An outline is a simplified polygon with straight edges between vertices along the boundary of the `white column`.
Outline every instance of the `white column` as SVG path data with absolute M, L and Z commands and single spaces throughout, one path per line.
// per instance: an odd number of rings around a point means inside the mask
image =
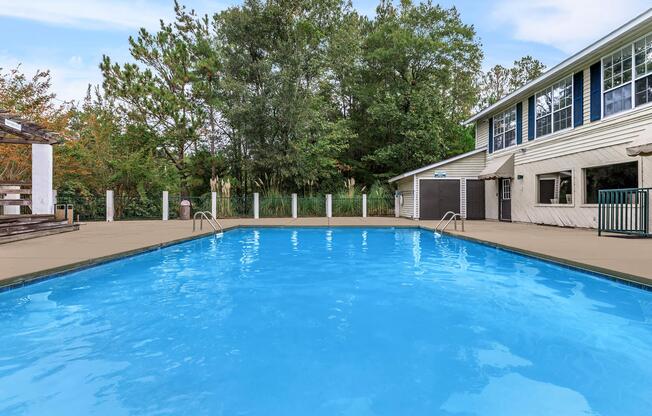
M 292 195 L 292 218 L 295 218 L 295 220 L 298 216 L 298 200 L 297 195 L 298 194 L 294 193 Z
M 163 191 L 162 194 L 162 220 L 164 221 L 168 221 L 169 219 L 169 195 L 168 191 Z
M 365 218 L 367 217 L 367 194 L 363 194 L 362 197 L 362 217 Z
M 398 218 L 400 217 L 400 196 L 397 194 L 395 194 L 395 217 Z
M 107 190 L 106 193 L 106 221 L 111 223 L 114 219 L 114 194 L 112 190 Z
M 53 183 L 53 150 L 51 145 L 47 144 L 32 144 L 32 214 L 52 214 L 54 211 L 52 195 Z
M 332 194 L 327 194 L 326 197 L 326 214 L 327 218 L 331 218 L 332 216 Z
M 211 192 L 211 213 L 214 218 L 217 218 L 217 192 Z
M 259 219 L 259 193 L 255 193 L 253 194 L 254 198 L 254 202 L 253 200 L 254 206 L 254 219 Z
M 20 213 L 20 206 L 16 205 L 7 205 L 3 207 L 4 211 L 4 215 L 19 215 Z M 21 194 L 6 194 L 3 199 L 8 200 L 16 200 L 20 199 Z M 10 189 L 19 189 L 22 187 L 18 186 L 5 186 L 5 188 Z

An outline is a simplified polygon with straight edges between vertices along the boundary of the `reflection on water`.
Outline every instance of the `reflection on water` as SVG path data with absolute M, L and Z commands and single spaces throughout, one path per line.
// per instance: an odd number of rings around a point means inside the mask
M 204 238 L 0 294 L 0 415 L 147 415 L 151 414 L 276 415 L 645 415 L 652 404 L 652 335 L 651 318 L 652 293 L 499 250 L 418 230 L 415 229 L 246 229 L 227 232 L 222 239 Z

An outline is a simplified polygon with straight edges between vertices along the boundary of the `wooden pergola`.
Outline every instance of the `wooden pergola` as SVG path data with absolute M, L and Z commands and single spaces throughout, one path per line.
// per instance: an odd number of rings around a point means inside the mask
M 0 143 L 17 144 L 46 144 L 50 145 L 59 143 L 61 139 L 57 133 L 51 131 L 36 123 L 24 119 L 16 114 L 0 108 Z
M 5 109 L 0 108 L 0 144 L 31 145 L 32 171 L 31 184 L 5 182 L 0 177 L 0 205 L 5 207 L 4 214 L 19 214 L 19 206 L 30 206 L 32 214 L 51 214 L 53 210 L 53 191 L 52 187 L 53 171 L 53 160 L 52 145 L 62 142 L 60 135 Z

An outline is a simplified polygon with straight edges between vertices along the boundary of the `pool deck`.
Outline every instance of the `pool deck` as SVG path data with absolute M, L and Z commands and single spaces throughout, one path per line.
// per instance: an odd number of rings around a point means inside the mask
M 46 275 L 99 263 L 107 260 L 161 247 L 201 236 L 210 234 L 210 227 L 205 226 L 203 232 L 192 232 L 192 221 L 146 221 L 94 222 L 83 224 L 79 231 L 43 237 L 0 245 L 0 286 L 14 285 Z M 574 229 L 490 221 L 466 221 L 466 232 L 449 232 L 461 237 L 595 271 L 643 284 L 652 285 L 652 239 L 639 239 L 616 237 L 598 237 L 595 230 Z M 228 219 L 220 220 L 225 229 L 255 226 L 385 226 L 434 228 L 438 221 L 417 221 L 401 218 L 302 218 Z

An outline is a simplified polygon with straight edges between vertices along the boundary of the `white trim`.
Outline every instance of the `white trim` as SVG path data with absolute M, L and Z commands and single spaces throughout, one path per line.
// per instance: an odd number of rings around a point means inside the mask
M 580 61 L 589 57 L 618 39 L 629 32 L 652 21 L 652 7 L 641 14 L 575 54 L 553 67 L 537 78 L 529 82 L 520 88 L 504 97 L 492 105 L 480 111 L 473 116 L 463 122 L 464 126 L 470 124 L 492 113 L 498 108 L 538 86 L 557 76 L 564 71 L 569 69 Z
M 422 172 L 431 169 L 442 166 L 447 164 L 482 152 L 486 152 L 486 148 L 479 148 L 453 157 L 442 161 L 413 170 L 392 178 L 388 180 L 389 184 L 396 181 Z M 443 179 L 442 177 L 438 179 Z
M 418 197 L 417 194 L 417 175 L 413 176 L 413 218 L 417 218 L 417 204 L 416 202 Z

